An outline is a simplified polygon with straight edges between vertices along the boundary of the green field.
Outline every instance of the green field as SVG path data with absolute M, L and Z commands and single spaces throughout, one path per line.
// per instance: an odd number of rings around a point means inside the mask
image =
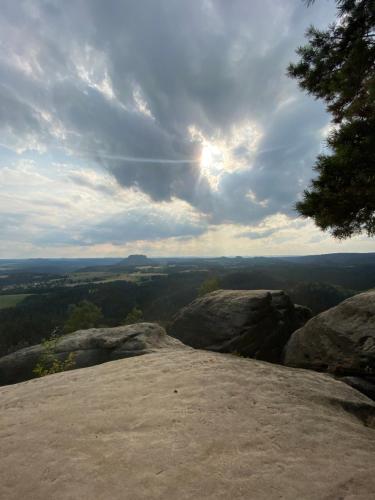
M 33 294 L 15 294 L 11 295 L 0 295 L 0 310 L 3 309 L 11 307 L 15 307 L 18 303 L 22 302 L 24 299 Z

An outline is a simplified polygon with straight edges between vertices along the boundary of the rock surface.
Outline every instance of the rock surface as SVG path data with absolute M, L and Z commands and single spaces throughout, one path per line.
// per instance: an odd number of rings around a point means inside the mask
M 331 499 L 370 500 L 375 490 L 374 460 L 375 454 L 374 405 L 365 396 L 327 375 L 275 365 L 234 356 L 190 349 L 165 349 L 148 355 L 57 374 L 0 389 L 0 498 L 8 500 L 32 499 L 77 500 L 146 500 L 244 500 L 314 500 Z
M 340 375 L 368 376 L 375 373 L 375 290 L 353 296 L 336 306 L 312 318 L 301 328 L 292 335 L 285 349 L 285 357 L 284 361 L 286 365 L 309 368 L 319 370 L 328 371 Z
M 102 328 L 83 330 L 66 335 L 59 339 L 54 350 L 57 358 L 63 362 L 71 352 L 75 354 L 75 369 L 94 365 L 118 359 L 147 354 L 161 348 L 187 348 L 178 341 L 166 335 L 165 331 L 161 326 L 151 323 L 139 323 L 136 324 L 111 328 Z M 43 345 L 40 344 L 20 350 L 0 358 L 0 385 L 11 384 L 26 380 L 35 377 L 33 370 L 44 350 Z
M 338 379 L 346 383 L 361 392 L 370 398 L 375 400 L 375 377 L 359 377 L 345 376 Z
M 276 362 L 280 361 L 282 351 L 292 332 L 304 324 L 311 315 L 310 310 L 302 306 L 295 307 L 288 296 L 284 292 L 272 290 L 218 290 L 197 299 L 183 309 L 176 315 L 172 324 L 168 330 L 169 334 L 177 338 L 187 345 L 198 348 L 221 352 L 235 352 L 239 354 L 268 361 Z

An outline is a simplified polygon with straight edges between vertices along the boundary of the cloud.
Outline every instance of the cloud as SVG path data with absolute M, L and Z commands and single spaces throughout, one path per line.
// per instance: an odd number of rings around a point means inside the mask
M 208 225 L 203 221 L 199 219 L 195 220 L 191 217 L 181 214 L 171 213 L 169 209 L 160 209 L 156 211 L 149 208 L 139 208 L 120 213 L 104 220 L 90 228 L 85 228 L 80 238 L 81 243 L 88 245 L 109 242 L 116 245 L 142 240 L 151 241 L 165 239 L 172 237 L 182 238 L 198 236 L 206 232 Z
M 92 190 L 100 192 L 106 195 L 111 196 L 115 195 L 117 191 L 115 185 L 114 187 L 111 183 L 98 181 L 98 176 L 94 176 L 87 172 L 73 171 L 68 174 L 67 178 L 75 184 L 82 187 L 88 188 Z
M 271 236 L 279 231 L 279 228 L 271 228 L 273 229 L 269 229 L 262 231 L 250 231 L 244 232 L 239 234 L 239 237 L 244 237 L 248 238 L 252 240 L 267 238 Z
M 275 108 L 296 89 L 285 76 L 285 68 L 306 26 L 306 17 L 296 16 L 301 9 L 291 2 L 231 1 L 174 2 L 162 0 L 153 2 L 111 1 L 90 1 L 57 3 L 41 1 L 16 3 L 5 1 L 3 20 L 4 35 L 12 35 L 7 43 L 9 54 L 3 64 L 3 72 L 12 70 L 12 75 L 7 77 L 4 92 L 12 92 L 12 98 L 3 96 L 4 109 L 15 108 L 13 129 L 24 137 L 31 127 L 35 135 L 54 135 L 59 128 L 66 145 L 78 153 L 83 152 L 108 168 L 122 185 L 138 187 L 155 199 L 169 199 L 174 195 L 194 204 L 200 203 L 191 194 L 191 187 L 202 181 L 195 165 L 148 164 L 113 161 L 101 154 L 146 158 L 178 160 L 186 158 L 195 161 L 198 153 L 197 145 L 189 137 L 188 128 L 194 124 L 208 136 L 228 132 L 232 126 L 252 118 L 265 129 L 272 125 Z M 328 9 L 316 8 L 309 10 L 312 20 Z M 207 185 L 201 194 L 207 197 Z M 24 45 L 18 41 L 26 37 Z M 284 24 L 284 30 L 275 29 Z M 11 119 L 5 114 L 5 123 Z
M 289 217 L 284 214 L 278 213 L 266 218 L 259 224 L 236 234 L 236 238 L 245 238 L 251 240 L 260 240 L 272 237 L 272 242 L 280 242 L 293 239 L 301 234 L 302 230 L 309 232 L 312 230 L 311 223 L 299 217 L 297 218 Z
M 65 246 L 88 246 L 99 245 L 108 243 L 115 246 L 122 245 L 138 241 L 149 241 L 164 240 L 170 238 L 176 238 L 180 239 L 196 237 L 206 232 L 208 228 L 207 223 L 194 213 L 187 215 L 175 205 L 173 213 L 167 207 L 144 206 L 135 206 L 124 211 L 116 213 L 106 217 L 102 217 L 101 220 L 88 219 L 83 222 L 78 221 L 67 228 L 63 226 L 58 227 L 46 224 L 40 228 L 40 232 L 33 240 L 36 245 Z
M 8 171 L 6 196 L 14 211 L 25 216 L 30 225 L 29 238 L 73 245 L 122 244 L 133 241 L 159 241 L 175 237 L 202 238 L 203 233 L 229 225 L 244 229 L 252 239 L 273 236 L 273 228 L 261 225 L 276 213 L 294 218 L 294 204 L 311 178 L 314 159 L 322 147 L 323 134 L 329 119 L 322 104 L 303 94 L 285 74 L 288 61 L 295 59 L 295 48 L 303 42 L 305 29 L 311 23 L 323 28 L 334 18 L 335 2 L 317 2 L 308 10 L 302 2 L 291 0 L 204 0 L 177 2 L 170 0 L 112 0 L 22 1 L 3 0 L 0 24 L 2 50 L 0 56 L 0 115 L 1 145 L 24 158 L 31 155 L 34 163 L 24 175 L 31 182 L 22 184 L 23 171 L 0 158 L 8 170 L 13 168 L 18 180 L 12 181 Z

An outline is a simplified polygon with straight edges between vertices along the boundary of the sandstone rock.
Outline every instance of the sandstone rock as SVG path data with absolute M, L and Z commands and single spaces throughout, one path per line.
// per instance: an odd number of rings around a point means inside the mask
M 222 352 L 236 352 L 243 355 L 273 362 L 279 362 L 283 348 L 292 332 L 301 326 L 311 315 L 310 310 L 301 306 L 295 307 L 288 296 L 283 291 L 251 290 L 218 290 L 195 300 L 179 312 L 168 330 L 169 334 L 179 339 L 184 343 L 193 347 Z
M 61 373 L 15 385 L 0 388 L 0 498 L 6 500 L 30 499 L 35 500 L 104 500 L 229 500 L 273 500 L 372 499 L 375 489 L 374 461 L 375 453 L 375 431 L 372 427 L 374 406 L 365 396 L 327 375 L 280 366 L 224 354 L 186 349 L 165 349 L 145 356 L 116 361 L 89 368 Z
M 285 349 L 285 365 L 302 367 L 332 372 L 339 375 L 369 375 L 375 372 L 375 290 L 353 296 L 335 307 L 312 318 L 301 328 L 292 335 Z
M 375 401 L 375 377 L 358 377 L 346 376 L 338 379 L 346 383 L 364 394 Z
M 183 344 L 177 340 L 167 336 L 165 331 L 161 326 L 151 323 L 140 323 L 114 328 L 99 328 L 78 331 L 61 337 L 56 344 L 55 353 L 57 358 L 63 362 L 71 352 L 75 354 L 75 369 L 94 365 L 117 359 L 124 358 L 146 354 L 158 349 L 175 347 L 184 348 Z M 34 377 L 33 370 L 43 352 L 44 347 L 41 344 L 20 350 L 0 358 L 0 385 L 17 383 Z

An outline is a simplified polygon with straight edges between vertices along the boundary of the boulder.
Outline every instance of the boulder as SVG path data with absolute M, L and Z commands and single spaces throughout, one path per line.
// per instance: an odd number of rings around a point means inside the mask
M 181 342 L 168 336 L 161 326 L 151 323 L 140 323 L 112 328 L 101 328 L 82 330 L 63 336 L 57 339 L 53 354 L 61 361 L 66 360 L 70 353 L 74 353 L 74 368 L 80 368 L 99 364 L 117 359 L 147 354 L 161 348 L 186 348 Z M 25 348 L 0 358 L 0 385 L 17 383 L 35 377 L 33 371 L 45 349 L 43 345 L 39 344 L 31 347 Z
M 329 371 L 337 375 L 368 376 L 375 373 L 375 290 L 355 295 L 336 306 L 312 318 L 301 328 L 293 333 L 285 349 L 284 361 L 286 365 L 291 366 L 308 368 L 323 371 Z
M 310 310 L 302 306 L 295 307 L 288 296 L 283 291 L 267 290 L 218 290 L 195 300 L 189 305 L 185 307 L 177 314 L 168 330 L 169 335 L 176 337 L 184 343 L 193 347 L 222 352 L 233 352 L 246 356 L 274 362 L 280 361 L 282 351 L 292 332 L 301 326 L 311 315 Z
M 340 378 L 341 381 L 346 383 L 364 394 L 375 401 L 375 377 L 363 377 L 345 376 Z
M 244 500 L 310 500 L 335 499 L 368 500 L 373 498 L 375 489 L 374 459 L 375 453 L 374 404 L 355 390 L 325 374 L 289 368 L 226 354 L 173 348 L 157 350 L 149 355 L 120 360 L 88 368 L 61 373 L 0 388 L 0 499 L 67 500 L 89 499 L 134 500 Z

